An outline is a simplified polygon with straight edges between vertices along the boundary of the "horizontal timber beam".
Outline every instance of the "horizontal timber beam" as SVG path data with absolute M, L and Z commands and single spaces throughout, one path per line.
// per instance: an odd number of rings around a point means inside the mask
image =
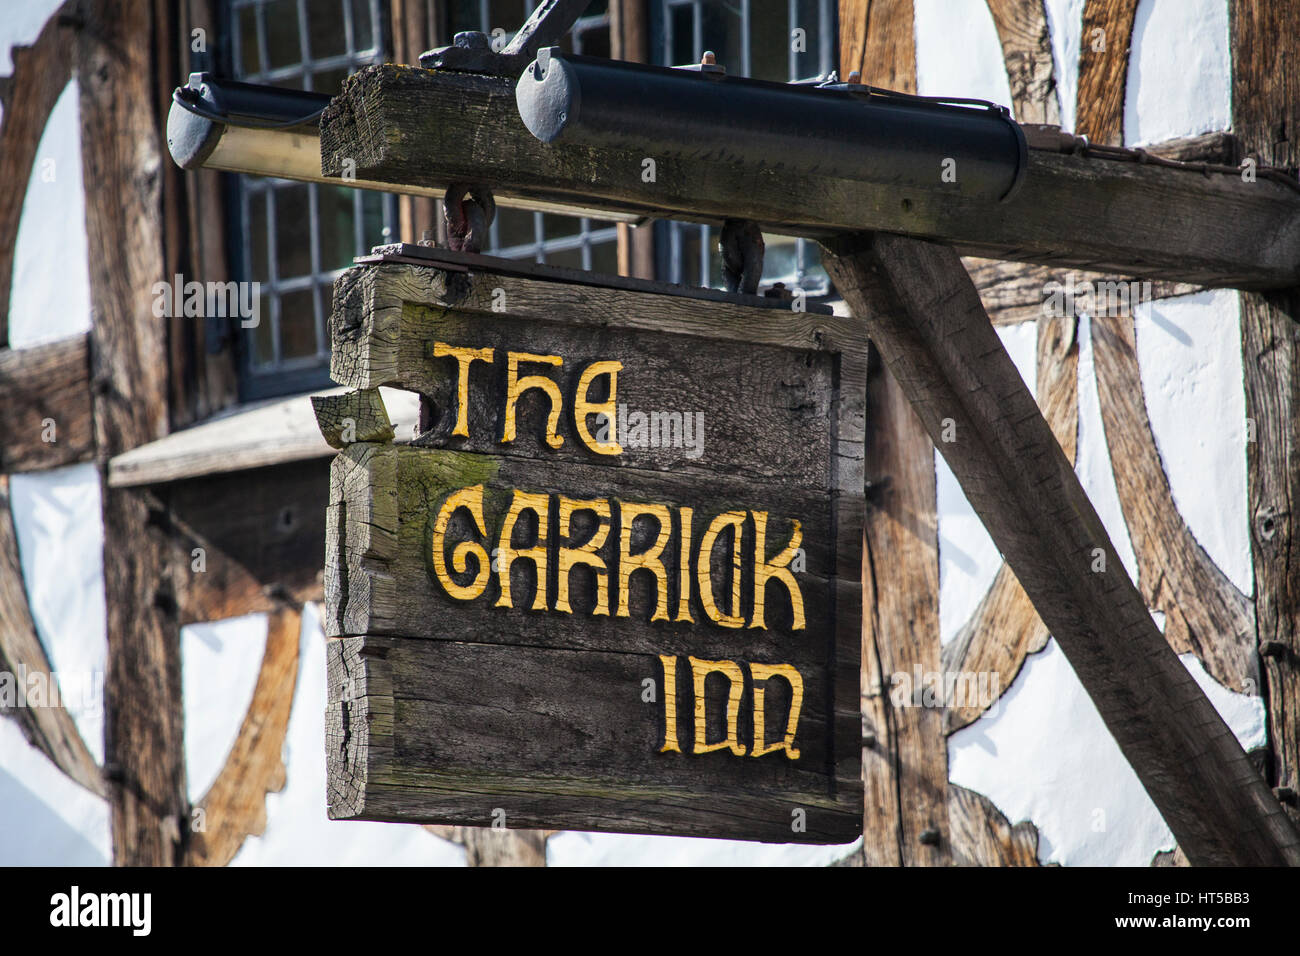
M 94 455 L 94 436 L 91 415 L 91 373 L 87 335 L 81 334 L 46 344 L 17 350 L 0 349 L 0 473 L 16 473 L 44 470 L 91 460 Z
M 1204 285 L 1261 289 L 1300 285 L 1300 191 L 1265 176 L 1247 183 L 1239 176 L 1031 149 L 1023 186 L 1003 204 L 946 193 L 804 174 L 782 167 L 779 156 L 762 166 L 664 156 L 600 147 L 545 145 L 530 134 L 518 116 L 513 80 L 385 64 L 350 77 L 320 119 L 321 170 L 327 178 L 348 175 L 401 187 L 443 188 L 454 182 L 479 182 L 506 196 L 574 203 L 613 214 L 718 222 L 728 218 L 752 218 L 769 231 L 817 238 L 869 229 L 943 241 L 960 253 Z M 645 159 L 655 159 L 653 178 L 646 175 Z
M 1300 865 L 1300 836 L 1232 733 L 1157 628 L 1069 462 L 991 324 L 972 281 L 951 247 L 905 237 L 875 234 L 828 241 L 825 267 L 854 314 L 863 320 L 874 343 L 1052 635 L 1060 645 L 1130 764 L 1193 865 Z

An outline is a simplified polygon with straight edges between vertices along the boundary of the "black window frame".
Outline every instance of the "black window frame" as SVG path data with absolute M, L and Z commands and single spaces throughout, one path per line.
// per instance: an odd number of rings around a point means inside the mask
M 320 220 L 322 190 L 346 190 L 352 194 L 353 254 L 361 254 L 396 235 L 398 216 L 396 194 L 238 174 L 225 174 L 225 215 L 228 259 L 232 278 L 242 282 L 254 281 L 251 205 L 258 201 L 266 202 L 265 277 L 262 281 L 261 324 L 266 322 L 273 352 L 270 362 L 256 360 L 255 337 L 260 330 L 231 325 L 237 353 L 239 401 L 250 402 L 329 388 L 335 384 L 330 377 L 328 329 L 329 294 L 334 278 L 348 265 L 326 268 L 322 262 Z M 392 42 L 388 0 L 337 0 L 345 26 L 343 54 L 311 59 L 307 12 L 318 0 L 294 0 L 298 25 L 299 62 L 284 67 L 269 68 L 265 35 L 265 8 L 276 0 L 220 0 L 221 35 L 217 50 L 222 74 L 255 83 L 283 82 L 297 88 L 312 88 L 314 73 L 344 69 L 350 71 L 391 58 Z M 303 232 L 311 263 L 309 273 L 284 279 L 277 277 L 277 220 L 273 210 L 277 194 L 306 189 L 308 216 Z M 282 357 L 281 315 L 283 296 L 310 291 L 315 327 L 316 349 L 313 354 L 290 358 Z M 262 8 L 258 16 L 259 71 L 247 71 L 239 61 L 239 11 Z M 357 50 L 353 7 L 362 4 L 371 21 L 371 46 Z M 364 235 L 366 209 L 373 213 L 376 196 L 382 228 L 377 236 Z
M 778 8 L 777 0 L 647 0 L 649 7 L 650 61 L 658 66 L 679 66 L 698 62 L 708 47 L 704 31 L 704 14 L 723 11 L 739 16 L 741 30 L 748 31 L 740 48 L 739 62 L 728 62 L 728 51 L 712 50 L 721 57 L 718 62 L 732 75 L 747 76 L 752 75 L 753 37 L 751 26 L 753 16 Z M 838 5 L 836 0 L 787 0 L 782 6 L 786 16 L 786 82 L 829 75 L 835 68 L 838 51 Z M 703 224 L 661 219 L 654 224 L 655 272 L 659 279 L 677 284 L 697 284 L 715 288 L 723 287 L 715 227 Z M 768 234 L 768 253 L 761 284 L 766 287 L 779 280 L 789 288 L 802 288 L 811 300 L 820 301 L 834 297 L 815 242 L 800 238 L 793 239 L 795 271 L 775 272 L 772 251 L 785 243 Z M 816 35 L 809 42 L 817 44 L 815 66 L 798 58 L 813 53 L 795 54 L 789 33 L 799 22 L 799 6 L 812 3 L 817 9 Z M 692 14 L 689 57 L 674 33 L 674 13 L 689 10 Z M 685 257 L 689 245 L 698 261 L 690 264 Z

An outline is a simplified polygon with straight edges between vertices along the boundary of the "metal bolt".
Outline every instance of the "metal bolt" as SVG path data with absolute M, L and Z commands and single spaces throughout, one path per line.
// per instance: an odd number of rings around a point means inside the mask
M 774 282 L 763 294 L 765 298 L 776 299 L 786 301 L 792 301 L 794 297 L 794 291 L 787 288 L 783 282 Z
M 861 72 L 857 70 L 853 70 L 848 74 L 847 83 L 851 85 L 861 85 Z
M 704 51 L 701 61 L 701 65 L 712 66 L 716 65 L 716 57 L 713 51 Z
M 467 49 L 486 51 L 490 49 L 490 40 L 486 33 L 479 31 L 463 31 L 456 34 L 453 39 L 454 46 Z

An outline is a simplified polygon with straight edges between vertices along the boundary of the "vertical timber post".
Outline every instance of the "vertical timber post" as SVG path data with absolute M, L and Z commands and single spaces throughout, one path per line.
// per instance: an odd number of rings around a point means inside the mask
M 865 234 L 827 242 L 827 270 L 854 314 L 862 319 L 890 370 L 951 467 L 971 503 L 1062 648 L 1114 738 L 1194 865 L 1300 865 L 1300 837 L 1228 728 L 1157 629 L 1074 472 L 992 326 L 968 274 L 951 247 L 900 236 Z
M 1254 581 L 1256 634 L 1262 659 L 1271 758 L 1270 779 L 1294 822 L 1300 823 L 1300 661 L 1300 491 L 1300 288 L 1266 294 L 1240 293 L 1240 319 L 1246 412 L 1248 511 Z M 1300 0 L 1232 0 L 1230 7 L 1233 125 L 1245 154 L 1260 165 L 1300 167 Z
M 865 818 L 864 856 L 866 865 L 948 865 L 953 861 L 949 827 L 947 749 L 941 708 L 892 706 L 889 694 L 891 674 L 934 673 L 941 669 L 938 596 L 937 495 L 933 443 L 893 377 L 874 360 L 868 380 L 866 443 L 868 495 L 863 548 L 863 685 Z M 863 82 L 909 93 L 917 90 L 912 0 L 865 3 L 860 0 L 842 0 L 840 7 L 840 75 L 859 71 Z
M 111 807 L 113 860 L 116 865 L 174 865 L 183 858 L 188 822 L 176 600 L 167 574 L 166 510 L 151 509 L 140 492 L 109 488 L 105 479 L 108 458 L 166 434 L 168 419 L 165 325 L 152 315 L 152 285 L 165 277 L 161 167 L 165 161 L 154 85 L 155 65 L 156 20 L 153 5 L 145 0 L 86 0 L 77 7 L 76 75 L 79 81 L 82 155 L 93 323 L 91 334 L 94 427 L 103 498 L 104 566 L 108 651 L 105 691 L 105 765 Z

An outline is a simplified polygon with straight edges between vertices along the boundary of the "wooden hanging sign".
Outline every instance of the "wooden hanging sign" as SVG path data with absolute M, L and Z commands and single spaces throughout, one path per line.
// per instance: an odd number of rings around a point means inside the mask
M 810 843 L 848 843 L 862 831 L 859 688 L 865 341 L 849 322 L 790 303 L 714 294 L 715 302 L 669 294 L 670 287 L 619 280 L 622 288 L 562 281 L 546 270 L 487 271 L 481 264 L 423 263 L 409 254 L 375 258 L 338 278 L 331 321 L 333 378 L 354 391 L 315 401 L 322 430 L 340 452 L 332 466 L 325 585 L 330 693 L 326 724 L 331 818 L 667 834 Z M 377 392 L 384 385 L 423 395 L 423 434 L 397 444 Z

